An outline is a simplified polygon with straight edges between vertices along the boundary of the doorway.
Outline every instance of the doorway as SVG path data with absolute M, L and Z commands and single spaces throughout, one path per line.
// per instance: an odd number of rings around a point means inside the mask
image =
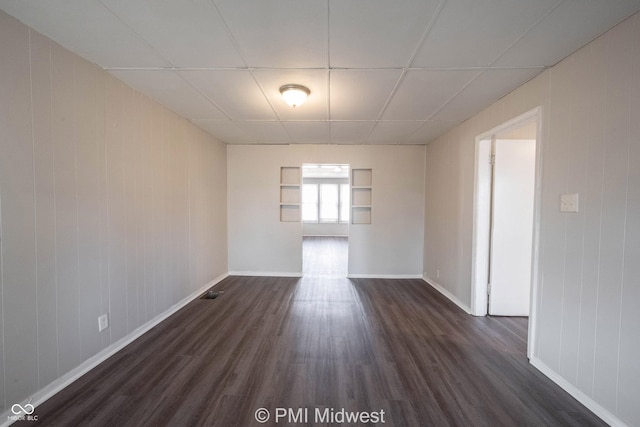
M 346 164 L 303 164 L 302 173 L 303 274 L 308 275 L 329 275 L 346 277 L 347 273 L 348 253 L 348 243 L 350 216 L 350 166 Z
M 472 311 L 474 315 L 529 316 L 529 337 L 534 327 L 538 236 L 538 219 L 540 188 L 540 157 L 541 153 L 540 126 L 540 109 L 537 108 L 476 137 L 476 172 L 474 214 L 472 296 Z M 528 355 L 532 354 L 532 346 L 530 341 Z
M 493 165 L 491 200 L 489 258 L 488 315 L 529 317 L 534 196 L 535 178 L 535 156 L 536 136 L 534 127 L 532 135 L 508 137 L 497 134 L 492 137 L 492 161 Z M 520 128 L 515 132 L 523 132 Z

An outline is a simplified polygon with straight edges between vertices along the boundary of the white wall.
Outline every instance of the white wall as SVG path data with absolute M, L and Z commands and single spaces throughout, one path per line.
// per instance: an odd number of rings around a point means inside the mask
M 228 146 L 228 192 L 229 272 L 298 273 L 302 270 L 302 228 L 300 223 L 279 222 L 279 175 L 281 166 L 300 166 L 304 163 L 331 163 L 350 164 L 352 168 L 373 168 L 373 204 L 371 225 L 351 225 L 349 233 L 349 273 L 367 275 L 409 275 L 420 276 L 422 268 L 422 250 L 424 219 L 424 146 L 355 146 L 294 145 L 290 146 Z
M 620 421 L 630 425 L 640 425 L 640 410 L 637 393 L 640 388 L 640 341 L 637 330 L 640 323 L 640 133 L 640 15 L 636 14 L 596 40 L 432 143 L 426 148 L 425 275 L 435 278 L 436 269 L 440 270 L 439 284 L 468 306 L 471 296 L 471 251 L 475 136 L 539 105 L 543 108 L 542 136 L 543 158 L 538 311 L 533 362 L 613 423 Z M 560 193 L 580 193 L 580 212 L 576 214 L 559 213 Z
M 14 403 L 21 402 L 147 322 L 227 270 L 226 225 L 226 147 L 181 118 L 138 93 L 96 67 L 0 11 L 0 179 L 0 223 L 2 234 L 0 266 L 1 305 L 0 330 L 0 414 Z M 99 334 L 97 326 L 98 315 L 109 312 L 110 327 Z

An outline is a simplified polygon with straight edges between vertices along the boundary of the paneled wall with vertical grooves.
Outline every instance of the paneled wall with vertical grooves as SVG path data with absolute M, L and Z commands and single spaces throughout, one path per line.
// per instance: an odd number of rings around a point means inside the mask
M 107 73 L 8 16 L 0 12 L 0 203 L 1 247 L 0 270 L 0 380 L 0 412 L 20 402 L 227 271 L 226 220 L 226 147 L 190 123 L 130 88 Z M 98 333 L 98 316 L 108 312 L 110 328 Z
M 640 230 L 640 14 L 636 14 L 458 127 L 427 146 L 426 155 L 425 255 L 424 266 L 427 276 L 434 277 L 440 271 L 440 284 L 464 303 L 470 303 L 473 209 L 475 137 L 537 106 L 542 106 L 542 185 L 536 335 L 529 338 L 536 344 L 534 356 L 551 371 L 625 424 L 640 425 L 638 394 L 640 387 Z M 560 194 L 579 193 L 579 213 L 560 213 Z

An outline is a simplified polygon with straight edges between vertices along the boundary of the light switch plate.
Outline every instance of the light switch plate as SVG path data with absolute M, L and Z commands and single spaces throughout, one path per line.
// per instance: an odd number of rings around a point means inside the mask
M 108 317 L 108 313 L 107 313 L 100 316 L 99 316 L 98 320 L 98 324 L 99 332 L 101 332 L 109 327 Z
M 575 213 L 579 211 L 579 193 L 571 193 L 569 194 L 562 194 L 560 198 L 560 211 L 562 212 Z

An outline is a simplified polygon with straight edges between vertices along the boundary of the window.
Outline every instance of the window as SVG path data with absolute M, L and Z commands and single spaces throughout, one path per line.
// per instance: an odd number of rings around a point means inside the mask
M 337 184 L 320 184 L 320 201 L 319 216 L 320 222 L 329 222 L 334 223 L 339 221 L 339 193 Z
M 350 204 L 350 188 L 349 184 L 340 184 L 340 222 L 349 222 Z
M 308 222 L 318 222 L 318 184 L 304 184 L 302 191 L 302 217 L 303 221 Z
M 325 183 L 311 183 L 309 184 L 303 184 L 302 195 L 302 218 L 304 222 L 317 223 L 328 223 L 349 222 L 349 184 Z

